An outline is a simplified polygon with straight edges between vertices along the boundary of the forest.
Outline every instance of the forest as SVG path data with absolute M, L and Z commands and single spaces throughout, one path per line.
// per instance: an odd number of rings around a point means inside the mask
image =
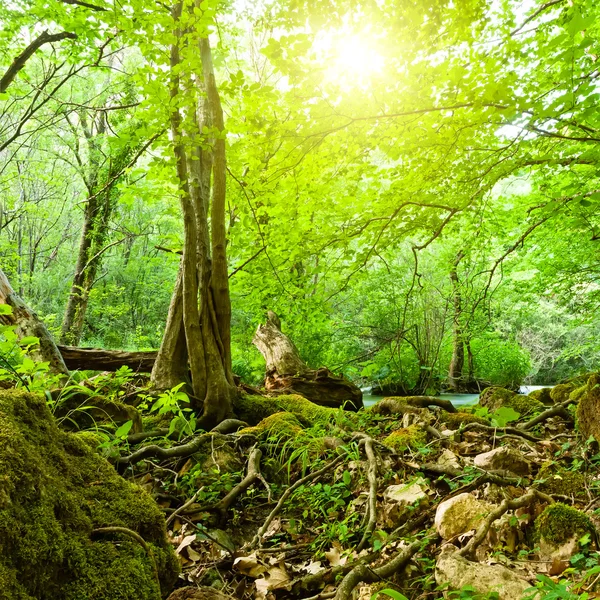
M 586 600 L 600 597 L 600 170 L 600 6 L 592 0 L 4 0 L 0 6 L 0 600 L 430 600 Z

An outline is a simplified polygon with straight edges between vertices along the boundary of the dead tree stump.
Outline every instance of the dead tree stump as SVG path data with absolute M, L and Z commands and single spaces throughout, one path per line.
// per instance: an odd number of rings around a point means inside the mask
M 265 390 L 275 394 L 299 394 L 318 405 L 334 408 L 342 407 L 349 410 L 357 410 L 363 407 L 361 389 L 343 377 L 334 374 L 326 368 L 310 369 L 300 357 L 297 348 L 289 337 L 282 332 L 279 319 L 273 311 L 268 311 L 267 323 L 259 326 L 252 341 L 266 360 Z

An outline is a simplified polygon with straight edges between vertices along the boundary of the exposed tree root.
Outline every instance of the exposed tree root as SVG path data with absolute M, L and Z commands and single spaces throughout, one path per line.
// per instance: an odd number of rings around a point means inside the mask
M 466 558 L 472 556 L 476 548 L 483 542 L 489 531 L 492 524 L 510 510 L 514 510 L 528 505 L 536 499 L 541 500 L 545 502 L 552 503 L 553 499 L 549 496 L 535 489 L 531 489 L 530 491 L 516 499 L 510 500 L 505 500 L 486 517 L 478 528 L 475 534 L 471 539 L 458 553 Z
M 130 455 L 118 458 L 116 462 L 121 465 L 127 465 L 134 464 L 148 458 L 157 458 L 161 460 L 172 458 L 188 457 L 198 451 L 204 442 L 211 437 L 220 434 L 209 433 L 196 436 L 193 440 L 185 444 L 168 448 L 164 448 L 157 445 L 144 446 Z
M 377 520 L 377 491 L 378 487 L 377 468 L 377 457 L 374 448 L 373 439 L 367 438 L 364 443 L 364 448 L 369 464 L 368 472 L 369 488 L 369 499 L 367 507 L 368 520 L 361 540 L 356 551 L 361 551 L 365 546 L 375 528 Z
M 307 482 L 316 480 L 339 464 L 345 459 L 345 455 L 340 455 L 323 467 L 323 468 L 300 479 L 293 485 L 286 489 L 275 507 L 268 516 L 249 545 L 250 548 L 254 547 L 262 542 L 262 539 L 272 521 L 279 513 L 288 497 L 296 490 Z
M 555 416 L 560 416 L 564 418 L 569 422 L 573 422 L 573 419 L 567 408 L 571 404 L 576 402 L 573 400 L 569 399 L 565 401 L 549 408 L 530 420 L 518 426 L 519 429 L 528 430 L 545 421 Z
M 224 516 L 227 511 L 236 499 L 252 485 L 257 479 L 261 480 L 260 469 L 260 460 L 262 456 L 262 452 L 258 447 L 254 446 L 251 450 L 248 460 L 248 466 L 247 473 L 243 480 L 237 485 L 222 499 L 214 506 L 214 510 L 216 510 Z
M 354 589 L 360 582 L 369 583 L 376 582 L 388 578 L 405 567 L 415 554 L 425 547 L 438 539 L 438 535 L 432 535 L 431 537 L 416 541 L 411 544 L 385 563 L 379 567 L 371 568 L 364 564 L 361 564 L 352 569 L 344 578 L 338 588 L 335 596 L 335 600 L 349 600 Z

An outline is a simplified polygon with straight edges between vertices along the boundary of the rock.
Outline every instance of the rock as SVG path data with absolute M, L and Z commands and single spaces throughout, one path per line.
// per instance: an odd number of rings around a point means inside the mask
M 558 545 L 553 543 L 542 537 L 540 538 L 539 545 L 539 557 L 540 561 L 546 561 L 550 563 L 555 560 L 569 562 L 572 556 L 578 552 L 580 547 L 579 544 L 578 537 L 574 536 L 563 543 Z
M 504 406 L 512 408 L 522 416 L 526 416 L 538 412 L 544 409 L 544 405 L 539 401 L 529 396 L 522 395 L 507 389 L 500 387 L 489 387 L 482 392 L 479 399 L 480 406 L 487 407 L 490 413 L 492 413 Z
M 201 586 L 197 587 L 188 586 L 188 587 L 181 588 L 176 590 L 169 596 L 167 600 L 234 600 L 234 597 L 226 594 L 212 587 Z
M 477 592 L 485 596 L 495 591 L 498 595 L 498 600 L 521 600 L 526 589 L 530 588 L 531 584 L 523 577 L 517 573 L 501 565 L 485 565 L 471 562 L 460 556 L 454 547 L 450 546 L 445 548 L 436 561 L 435 579 L 438 585 L 448 585 L 451 590 L 459 590 L 466 586 L 470 586 Z
M 69 600 L 73 599 L 118 600 L 125 598 L 140 600 L 155 600 L 171 590 L 177 578 L 179 566 L 175 553 L 166 538 L 164 517 L 154 500 L 138 486 L 123 479 L 106 460 L 95 452 L 96 440 L 63 431 L 58 428 L 42 396 L 22 391 L 0 391 L 0 598 Z M 140 535 L 149 546 L 158 570 L 162 590 L 159 590 L 153 573 L 152 560 L 138 541 L 123 533 L 93 530 L 110 527 L 126 528 Z
M 441 454 L 436 461 L 438 465 L 446 468 L 457 469 L 462 469 L 458 456 L 448 449 L 444 449 Z
M 559 502 L 556 502 L 546 507 L 542 513 L 538 516 L 535 522 L 536 529 L 540 539 L 545 541 L 547 545 L 552 545 L 557 548 L 569 543 L 573 537 L 579 538 L 586 533 L 593 533 L 594 527 L 588 516 L 584 513 L 574 508 Z
M 600 442 L 600 373 L 595 373 L 590 376 L 587 382 L 586 388 L 580 399 L 577 409 L 577 427 L 586 440 L 591 436 L 598 442 Z
M 540 402 L 546 406 L 550 406 L 554 404 L 554 401 L 551 395 L 552 388 L 543 388 L 534 390 L 527 395 L 535 400 Z
M 408 505 L 412 505 L 428 498 L 426 491 L 427 489 L 423 480 L 419 480 L 408 484 L 392 485 L 387 488 L 384 492 L 384 499 L 387 500 Z
M 448 540 L 466 532 L 476 528 L 490 511 L 490 505 L 475 498 L 475 496 L 469 493 L 462 493 L 439 504 L 436 511 L 435 520 L 435 526 L 437 531 L 442 538 Z
M 408 448 L 417 449 L 425 445 L 427 437 L 426 432 L 419 425 L 413 424 L 408 427 L 402 428 L 392 432 L 392 433 L 383 440 L 383 444 L 396 451 L 397 452 L 402 452 L 408 449 Z
M 427 487 L 424 480 L 420 479 L 407 484 L 393 485 L 389 486 L 384 492 L 384 498 L 381 509 L 378 511 L 379 515 L 379 521 L 382 527 L 387 528 L 396 528 L 406 521 L 409 517 L 411 513 L 410 507 L 414 505 L 428 502 L 428 496 L 426 492 Z
M 519 476 L 525 476 L 529 475 L 530 469 L 530 463 L 520 452 L 506 446 L 502 446 L 487 452 L 477 455 L 474 459 L 475 466 L 487 471 L 498 471 Z

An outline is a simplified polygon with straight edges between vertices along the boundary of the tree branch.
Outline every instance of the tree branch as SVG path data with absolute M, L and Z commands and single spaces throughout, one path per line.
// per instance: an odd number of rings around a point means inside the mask
M 64 39 L 77 39 L 77 35 L 72 33 L 66 32 L 55 34 L 49 34 L 48 31 L 44 31 L 32 42 L 15 58 L 10 66 L 0 80 L 0 93 L 4 93 L 9 86 L 14 80 L 17 75 L 24 67 L 26 63 L 41 46 L 45 44 L 63 40 Z

